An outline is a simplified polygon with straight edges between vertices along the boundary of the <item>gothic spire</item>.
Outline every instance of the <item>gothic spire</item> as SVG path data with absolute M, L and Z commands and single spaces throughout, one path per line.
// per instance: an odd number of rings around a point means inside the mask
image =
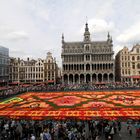
M 112 37 L 111 35 L 110 41 L 111 39 L 111 44 L 113 42 Z
M 90 34 L 88 26 L 88 23 L 86 21 L 85 28 L 84 37 L 84 41 L 87 41 L 85 42 L 90 41 Z
M 108 36 L 107 34 L 108 40 L 110 39 L 110 35 L 108 31 Z
M 64 43 L 64 34 L 62 32 L 62 43 Z
M 88 31 L 89 31 L 88 24 L 86 21 L 85 28 L 85 32 Z

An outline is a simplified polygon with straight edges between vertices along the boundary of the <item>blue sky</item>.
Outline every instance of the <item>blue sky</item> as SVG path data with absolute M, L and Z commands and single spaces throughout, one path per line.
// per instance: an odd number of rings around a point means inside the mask
M 140 10 L 139 6 L 140 4 L 140 0 L 90 0 L 26 0 L 0 0 L 0 45 L 4 46 L 9 48 L 10 52 L 10 56 L 17 57 L 25 58 L 29 57 L 34 58 L 45 58 L 48 51 L 52 52 L 54 57 L 56 57 L 58 63 L 61 64 L 61 36 L 64 32 L 65 41 L 82 41 L 83 39 L 84 28 L 87 17 L 92 39 L 92 41 L 101 40 L 107 40 L 107 32 L 109 31 L 112 36 L 113 40 L 114 48 L 115 53 L 116 53 L 125 46 L 128 46 L 130 48 L 135 44 L 140 42 Z

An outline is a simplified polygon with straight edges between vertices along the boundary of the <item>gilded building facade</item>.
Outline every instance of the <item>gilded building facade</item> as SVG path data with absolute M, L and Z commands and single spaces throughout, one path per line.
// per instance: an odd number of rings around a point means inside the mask
M 16 59 L 17 58 L 11 58 L 10 61 L 10 69 L 9 78 L 10 82 L 16 82 L 31 83 L 46 82 L 46 83 L 51 81 L 51 82 L 55 83 L 56 82 L 57 74 L 57 68 L 58 68 L 55 60 L 52 56 L 50 52 L 48 52 L 45 60 L 40 59 L 40 58 L 36 60 L 27 58 L 27 60 L 20 60 L 20 58 Z
M 116 81 L 127 82 L 135 83 L 140 82 L 140 46 L 139 44 L 135 44 L 137 45 L 134 45 L 132 49 L 129 51 L 130 50 L 126 47 L 125 47 L 117 53 L 115 60 L 116 66 Z
M 112 37 L 108 33 L 107 40 L 103 41 L 92 41 L 90 35 L 88 25 L 86 22 L 85 28 L 84 37 L 83 41 L 79 42 L 67 42 L 64 40 L 64 36 L 62 34 L 62 55 L 61 53 L 62 61 L 62 82 L 65 83 L 70 84 L 79 83 L 77 84 L 84 83 L 93 83 L 110 82 L 114 82 L 115 78 L 115 63 L 113 57 L 114 54 L 113 49 Z

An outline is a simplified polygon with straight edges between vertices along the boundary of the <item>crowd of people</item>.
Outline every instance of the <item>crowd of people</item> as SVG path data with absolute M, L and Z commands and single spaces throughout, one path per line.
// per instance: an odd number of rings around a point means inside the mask
M 18 94 L 19 93 L 31 91 L 80 91 L 84 90 L 89 91 L 87 90 L 92 91 L 96 90 L 94 91 L 107 90 L 115 90 L 119 89 L 117 90 L 124 89 L 138 89 L 140 88 L 140 84 L 133 84 L 133 85 L 129 83 L 121 82 L 122 83 L 118 82 L 120 83 L 116 82 L 113 82 L 115 83 L 98 84 L 92 84 L 88 83 L 84 84 L 60 84 L 50 85 L 42 83 L 38 84 L 24 84 L 12 86 L 7 86 L 3 89 L 4 88 L 0 89 L 0 98 L 2 98 L 3 100 L 3 98 Z
M 115 134 L 120 132 L 121 130 L 121 123 L 116 121 L 110 121 L 104 120 L 100 121 L 88 120 L 80 121 L 82 120 L 67 120 L 63 121 L 59 120 L 47 120 L 45 121 L 21 120 L 20 120 L 0 119 L 0 139 L 3 140 L 100 140 L 101 137 L 104 137 L 105 140 L 113 140 L 113 138 Z
M 0 90 L 0 99 L 3 99 L 9 97 L 13 95 L 15 95 L 22 92 L 26 92 L 27 91 L 27 87 L 21 86 L 15 85 L 17 86 L 6 86 L 4 89 Z
M 140 86 L 139 84 L 132 84 L 124 82 L 113 82 L 111 83 L 102 83 L 94 84 L 90 83 L 82 84 L 71 84 L 65 85 L 64 90 L 111 90 L 116 89 L 114 90 L 118 89 L 122 89 L 135 88 L 139 88 Z
M 100 120 L 68 120 L 45 120 L 41 121 L 29 120 L 19 120 L 7 119 L 1 118 L 0 121 L 0 140 L 103 140 L 101 139 L 108 140 L 113 140 L 116 135 L 119 135 L 121 139 L 122 122 L 118 121 Z M 135 137 L 140 137 L 140 121 L 136 121 L 138 122 L 127 122 L 126 133 L 128 136 L 132 136 L 133 135 L 131 134 L 136 133 Z M 135 129 L 135 132 L 133 131 L 132 133 L 132 129 Z
M 1 118 L 0 121 L 0 140 L 100 140 L 101 137 L 104 137 L 105 140 L 113 140 L 113 137 L 121 131 L 121 122 L 117 121 L 112 121 L 102 120 L 98 121 L 92 120 L 89 121 L 85 120 L 86 121 L 78 120 L 67 120 L 63 121 L 59 120 L 46 120 L 42 121 L 26 120 L 13 120 Z M 99 84 L 89 84 L 91 83 L 85 84 L 58 84 L 54 85 L 38 84 L 33 85 L 33 84 L 24 85 L 8 86 L 1 90 L 0 91 L 0 98 L 6 98 L 13 95 L 20 94 L 23 92 L 34 91 L 74 91 L 74 90 L 78 91 L 82 90 L 91 91 L 97 90 L 130 89 L 135 89 L 140 88 L 140 85 L 132 85 L 128 83 L 119 83 L 115 82 L 117 83 Z M 140 137 L 140 124 L 139 122 L 135 124 L 136 134 L 136 136 Z M 132 125 L 129 124 L 127 130 L 130 136 L 131 134 L 132 136 Z

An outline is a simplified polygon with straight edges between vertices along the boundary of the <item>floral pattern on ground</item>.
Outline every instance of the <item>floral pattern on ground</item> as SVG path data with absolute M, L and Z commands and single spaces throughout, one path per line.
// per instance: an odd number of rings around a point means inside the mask
M 34 119 L 38 119 L 46 117 L 62 118 L 71 117 L 84 118 L 82 119 L 93 117 L 98 117 L 102 118 L 111 117 L 121 117 L 126 118 L 124 117 L 139 118 L 140 120 L 140 90 L 134 90 L 130 91 L 110 91 L 96 92 L 92 91 L 88 92 L 89 91 L 65 92 L 28 92 L 12 98 L 0 102 L 0 116 L 6 116 L 11 118 L 18 117 L 16 118 L 24 117 L 22 118 L 30 117 Z
M 90 103 L 84 104 L 81 106 L 84 108 L 90 108 L 94 110 L 97 110 L 101 108 L 104 108 L 104 110 L 107 108 L 111 108 L 116 107 L 112 104 L 111 104 L 104 102 L 88 102 Z
M 52 102 L 58 106 L 73 106 L 80 103 L 84 101 L 87 101 L 87 99 L 75 96 L 65 96 L 61 97 L 49 100 L 51 102 Z
M 109 97 L 107 97 L 109 98 L 105 100 L 111 102 L 115 104 L 119 104 L 125 106 L 134 106 L 132 107 L 137 106 L 139 106 L 140 104 L 140 98 L 132 97 L 134 96 L 124 95 L 113 95 Z

